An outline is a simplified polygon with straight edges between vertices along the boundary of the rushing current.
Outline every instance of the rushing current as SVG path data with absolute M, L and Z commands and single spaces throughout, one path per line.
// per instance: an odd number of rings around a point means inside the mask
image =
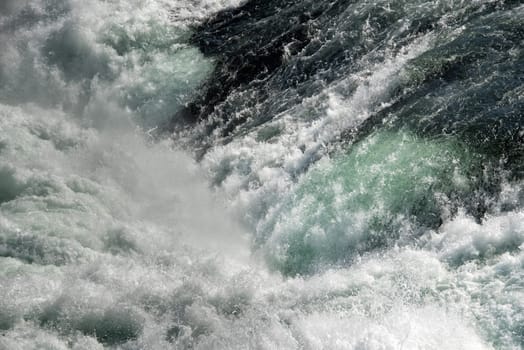
M 0 0 L 0 350 L 203 349 L 340 349 L 368 350 L 447 349 L 524 349 L 524 3 L 515 0 Z

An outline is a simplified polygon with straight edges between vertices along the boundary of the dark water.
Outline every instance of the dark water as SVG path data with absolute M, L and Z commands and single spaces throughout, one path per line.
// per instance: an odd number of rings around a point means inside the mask
M 325 116 L 326 101 L 334 94 L 346 107 L 337 112 L 347 119 L 324 133 L 320 130 L 303 144 L 296 145 L 308 158 L 291 176 L 300 176 L 312 163 L 328 154 L 336 158 L 350 157 L 366 140 L 388 138 L 392 135 L 409 135 L 418 141 L 441 144 L 454 148 L 434 165 L 424 164 L 440 152 L 423 154 L 415 160 L 437 172 L 435 188 L 398 204 L 402 211 L 427 228 L 437 229 L 442 223 L 437 205 L 428 200 L 437 191 L 444 191 L 450 202 L 445 205 L 454 212 L 461 206 L 480 223 L 493 204 L 493 200 L 500 191 L 501 182 L 507 179 L 517 180 L 523 177 L 524 134 L 522 89 L 524 76 L 524 62 L 521 49 L 524 33 L 521 7 L 517 1 L 467 4 L 456 2 L 407 2 L 371 4 L 355 1 L 314 2 L 302 1 L 250 2 L 238 8 L 223 11 L 196 28 L 192 40 L 203 53 L 218 60 L 214 70 L 201 95 L 177 116 L 198 122 L 197 144 L 205 148 L 219 143 L 225 144 L 254 133 L 258 142 L 271 142 L 280 138 L 278 123 L 283 116 L 311 122 Z M 446 165 L 457 162 L 468 182 L 467 190 L 448 184 L 442 189 L 440 182 L 450 182 L 456 175 Z M 367 167 L 381 163 L 381 155 L 362 160 Z M 403 140 L 388 142 L 386 152 L 394 153 Z M 345 171 L 350 178 L 352 171 L 367 171 L 352 163 Z M 404 186 L 417 186 L 420 179 L 402 179 Z M 395 229 L 379 228 L 379 235 L 396 235 Z M 358 184 L 370 193 L 378 184 Z M 349 249 L 343 247 L 340 254 L 346 255 Z M 220 172 L 218 182 L 225 181 Z M 401 168 L 408 164 L 394 164 Z M 398 190 L 409 192 L 408 187 Z M 401 172 L 409 169 L 394 169 Z

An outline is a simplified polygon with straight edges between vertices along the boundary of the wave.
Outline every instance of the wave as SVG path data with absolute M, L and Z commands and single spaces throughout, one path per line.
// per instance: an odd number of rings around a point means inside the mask
M 518 349 L 524 345 L 523 290 L 524 205 L 523 176 L 523 7 L 519 1 L 377 1 L 297 1 L 38 0 L 1 2 L 0 12 L 0 348 L 11 349 L 383 349 Z

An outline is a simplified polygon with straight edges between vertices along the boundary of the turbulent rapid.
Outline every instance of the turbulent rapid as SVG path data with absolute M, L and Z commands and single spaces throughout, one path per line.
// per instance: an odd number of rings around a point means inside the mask
M 0 5 L 0 349 L 356 349 L 520 349 L 524 347 L 524 4 L 518 0 L 405 0 L 399 1 L 331 0 L 1 0 Z

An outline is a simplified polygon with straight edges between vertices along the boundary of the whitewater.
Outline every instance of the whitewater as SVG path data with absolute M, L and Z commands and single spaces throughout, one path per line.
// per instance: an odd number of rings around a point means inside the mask
M 231 0 L 0 0 L 0 350 L 53 349 L 348 349 L 360 350 L 427 349 L 522 349 L 524 345 L 524 5 L 519 1 L 473 0 L 331 1 Z

